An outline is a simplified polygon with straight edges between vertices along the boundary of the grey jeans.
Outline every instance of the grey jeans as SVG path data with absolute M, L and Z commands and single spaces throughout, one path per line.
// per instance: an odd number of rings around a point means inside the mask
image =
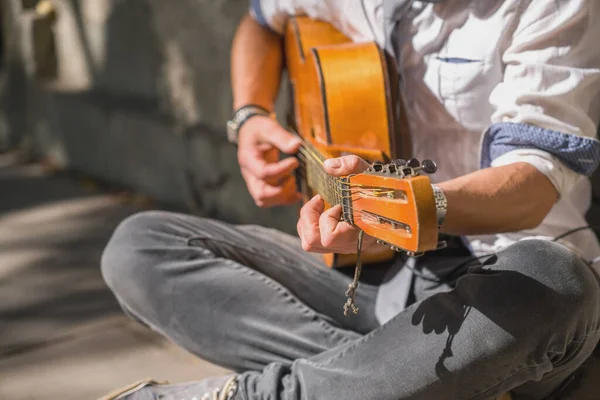
M 490 399 L 511 389 L 515 399 L 544 399 L 556 392 L 589 356 L 599 341 L 599 288 L 597 278 L 588 265 L 559 244 L 539 240 L 522 241 L 482 261 L 473 260 L 463 252 L 450 250 L 425 255 L 415 273 L 409 307 L 381 326 L 373 314 L 381 273 L 390 267 L 385 265 L 367 267 L 356 297 L 360 314 L 343 317 L 344 294 L 351 279 L 349 274 L 325 267 L 318 256 L 302 251 L 298 238 L 257 226 L 235 226 L 208 219 L 164 212 L 144 212 L 128 218 L 117 228 L 102 257 L 102 271 L 107 282 L 127 313 L 200 357 L 241 373 L 236 399 L 452 400 L 459 399 Z

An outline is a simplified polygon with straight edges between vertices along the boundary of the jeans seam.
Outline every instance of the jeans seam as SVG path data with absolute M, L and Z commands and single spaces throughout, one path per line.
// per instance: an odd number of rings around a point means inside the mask
M 359 345 L 365 342 L 377 334 L 386 330 L 390 326 L 392 321 L 399 316 L 396 316 L 391 320 L 387 323 L 374 330 L 366 335 L 360 338 L 355 340 L 353 345 L 348 347 L 341 352 L 333 355 L 327 359 L 319 362 L 314 362 L 307 359 L 306 362 L 314 366 L 324 366 L 332 362 L 341 358 L 353 350 Z
M 287 289 L 277 282 L 270 278 L 247 267 L 243 267 L 236 262 L 231 260 L 225 260 L 225 262 L 234 268 L 250 276 L 253 276 L 261 280 L 285 298 L 290 300 L 303 314 L 312 316 L 312 318 L 322 326 L 327 334 L 331 337 L 336 336 L 343 336 L 325 321 L 312 309 L 301 302 L 291 293 Z M 342 341 L 341 344 L 346 344 L 351 340 L 345 337 L 341 337 Z
M 293 260 L 280 256 L 276 256 L 272 253 L 263 253 L 249 249 L 246 247 L 239 246 L 231 243 L 223 239 L 216 238 L 207 236 L 202 236 L 194 235 L 186 238 L 186 244 L 189 246 L 199 247 L 193 245 L 192 241 L 197 240 L 206 240 L 229 246 L 237 250 L 245 252 L 256 256 L 265 257 L 265 255 L 279 259 L 288 262 L 293 262 Z
M 246 266 L 241 266 L 237 261 L 224 259 L 224 261 L 233 267 L 249 275 L 254 276 L 261 280 L 279 293 L 284 297 L 288 297 L 292 302 L 303 314 L 312 316 L 325 330 L 327 334 L 341 336 L 339 332 L 327 322 L 314 310 L 297 299 L 294 294 L 278 282 L 269 277 Z M 230 246 L 236 250 L 248 253 L 261 258 L 276 257 L 271 253 L 263 253 L 256 251 L 252 251 L 245 247 L 235 245 L 222 239 L 206 236 L 200 236 L 196 234 L 186 239 L 188 246 L 199 247 L 193 245 L 192 241 L 197 240 L 207 240 Z M 283 257 L 277 256 L 277 258 L 283 262 L 296 264 L 293 260 Z M 351 339 L 343 337 L 341 344 L 347 344 Z M 340 329 L 345 329 L 340 327 Z

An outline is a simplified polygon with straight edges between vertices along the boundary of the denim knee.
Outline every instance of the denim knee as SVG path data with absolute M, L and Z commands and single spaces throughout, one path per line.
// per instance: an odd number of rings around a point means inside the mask
M 122 297 L 126 292 L 130 292 L 141 283 L 140 277 L 150 273 L 150 269 L 155 265 L 137 256 L 141 249 L 156 247 L 156 243 L 150 236 L 150 232 L 159 232 L 165 228 L 170 217 L 170 213 L 158 211 L 144 211 L 130 216 L 121 222 L 114 232 L 103 252 L 101 259 L 101 269 L 104 280 L 117 296 Z
M 499 254 L 500 259 L 504 259 L 501 264 L 503 269 L 510 270 L 530 280 L 530 298 L 522 305 L 525 310 L 529 309 L 531 318 L 544 318 L 543 325 L 549 325 L 559 329 L 573 324 L 575 320 L 583 318 L 589 321 L 593 325 L 597 324 L 597 316 L 600 291 L 596 275 L 586 263 L 569 249 L 558 243 L 545 240 L 532 239 L 517 242 Z M 545 287 L 546 290 L 539 290 L 534 287 Z M 536 297 L 536 293 L 542 294 Z M 523 286 L 519 289 L 527 288 Z

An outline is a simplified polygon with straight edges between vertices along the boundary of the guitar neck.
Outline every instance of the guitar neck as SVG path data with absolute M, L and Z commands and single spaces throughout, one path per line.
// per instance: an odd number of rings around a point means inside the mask
M 345 178 L 339 178 L 329 175 L 324 169 L 323 163 L 325 159 L 313 147 L 306 143 L 300 150 L 299 157 L 301 163 L 300 168 L 309 187 L 315 192 L 321 195 L 330 206 L 341 205 L 344 219 L 348 221 L 352 214 L 352 207 L 350 186 Z
M 436 167 L 432 161 L 424 160 L 423 165 L 399 160 L 385 164 L 375 162 L 364 172 L 339 178 L 328 175 L 324 168 L 324 157 L 306 141 L 299 153 L 301 182 L 315 192 L 319 193 L 329 206 L 341 205 L 343 220 L 356 227 L 397 251 L 404 250 L 415 254 L 438 248 L 438 234 L 435 199 L 429 177 L 418 174 L 421 170 L 432 173 Z

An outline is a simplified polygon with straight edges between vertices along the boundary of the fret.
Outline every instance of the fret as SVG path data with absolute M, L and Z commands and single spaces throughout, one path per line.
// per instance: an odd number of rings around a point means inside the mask
M 304 178 L 313 191 L 320 194 L 328 204 L 332 206 L 341 204 L 343 215 L 351 215 L 351 201 L 344 201 L 346 196 L 350 195 L 348 190 L 344 188 L 348 185 L 342 179 L 328 175 L 323 168 L 323 164 L 324 158 L 306 142 L 300 151 L 301 164 L 300 166 L 305 174 Z

